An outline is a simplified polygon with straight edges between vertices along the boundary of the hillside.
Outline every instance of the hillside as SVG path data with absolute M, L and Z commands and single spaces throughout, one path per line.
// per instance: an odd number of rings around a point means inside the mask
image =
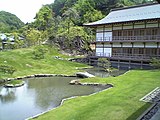
M 11 78 L 29 75 L 38 74 L 63 74 L 72 75 L 78 71 L 77 67 L 78 68 L 88 67 L 87 66 L 87 65 L 82 64 L 68 61 L 69 56 L 64 55 L 60 54 L 56 48 L 55 47 L 43 46 L 35 46 L 37 47 L 26 48 L 13 50 L 11 51 L 6 51 L 0 52 L 0 83 L 2 82 L 1 80 L 5 78 Z M 16 71 L 12 74 L 7 73 L 9 72 L 4 72 L 2 66 L 4 66 L 4 65 L 10 68 L 13 67 L 15 70 Z M 39 58 L 35 58 L 35 57 L 43 55 L 40 53 L 43 51 L 45 50 L 45 53 L 42 59 Z M 60 58 L 62 59 L 57 59 Z M 59 57 L 56 57 L 57 56 Z
M 0 31 L 3 32 L 10 32 L 18 29 L 22 27 L 23 25 L 24 27 L 24 23 L 15 15 L 8 12 L 2 11 L 0 11 Z

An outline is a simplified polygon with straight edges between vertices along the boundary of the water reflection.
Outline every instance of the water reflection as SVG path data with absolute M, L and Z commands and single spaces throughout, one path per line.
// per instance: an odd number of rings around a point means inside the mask
M 108 73 L 109 72 L 104 71 L 104 69 L 97 67 L 89 69 L 85 69 L 87 72 L 96 76 L 104 78 L 105 77 L 114 76 L 118 76 L 125 73 L 127 71 L 125 70 L 116 70 L 112 72 Z
M 6 88 L 1 88 L 0 91 L 0 100 L 3 104 L 7 103 L 6 104 L 10 102 L 14 102 L 16 99 L 15 93 L 16 89 Z
M 26 118 L 37 114 L 49 109 L 56 107 L 60 104 L 62 99 L 74 96 L 88 95 L 92 93 L 97 92 L 106 88 L 98 87 L 95 86 L 91 87 L 92 86 L 69 85 L 69 82 L 74 79 L 78 79 L 76 78 L 62 77 L 53 77 L 49 78 L 42 78 L 26 79 L 25 81 L 25 85 L 17 88 L 5 88 L 2 86 L 0 86 L 0 120 L 22 120 Z

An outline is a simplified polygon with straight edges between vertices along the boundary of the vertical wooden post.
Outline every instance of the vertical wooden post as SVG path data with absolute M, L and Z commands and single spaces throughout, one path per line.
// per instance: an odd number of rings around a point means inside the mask
M 157 57 L 158 57 L 160 53 L 159 52 L 159 42 L 157 42 Z
M 118 71 L 120 68 L 120 60 L 118 58 Z
M 104 42 L 102 43 L 103 47 L 103 57 L 104 55 Z
M 131 60 L 129 60 L 129 66 L 128 68 L 130 71 L 131 67 Z
M 133 44 L 135 43 L 131 42 L 132 46 L 132 56 L 134 55 L 134 51 Z
M 103 40 L 104 42 L 105 34 L 105 26 L 103 26 Z
M 143 61 L 141 59 L 141 69 L 143 69 Z
M 144 41 L 143 45 L 144 44 L 143 56 L 146 57 L 146 43 Z

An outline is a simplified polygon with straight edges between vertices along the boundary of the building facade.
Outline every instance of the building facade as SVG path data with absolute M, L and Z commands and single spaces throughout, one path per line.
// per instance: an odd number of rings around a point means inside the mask
M 90 60 L 93 60 L 100 57 L 105 57 L 111 60 L 111 61 L 115 66 L 119 67 L 124 66 L 129 68 L 133 68 L 136 66 L 142 67 L 146 65 L 147 66 L 152 58 L 156 58 L 159 59 L 160 57 L 160 4 L 147 4 L 143 5 L 137 6 L 115 9 L 111 11 L 106 17 L 101 20 L 92 23 L 86 24 L 85 25 L 85 26 L 90 27 L 94 27 L 96 30 L 96 41 L 91 44 L 95 44 L 95 55 L 91 57 L 92 59 Z

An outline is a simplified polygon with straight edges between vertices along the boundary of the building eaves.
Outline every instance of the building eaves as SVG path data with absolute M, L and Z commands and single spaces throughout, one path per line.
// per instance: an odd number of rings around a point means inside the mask
M 151 4 L 149 5 L 145 5 L 129 7 L 115 9 L 110 12 L 106 17 L 98 21 L 86 24 L 83 25 L 85 26 L 94 26 L 108 24 L 118 23 L 134 21 L 146 20 L 155 19 L 159 19 L 160 17 L 160 4 Z

